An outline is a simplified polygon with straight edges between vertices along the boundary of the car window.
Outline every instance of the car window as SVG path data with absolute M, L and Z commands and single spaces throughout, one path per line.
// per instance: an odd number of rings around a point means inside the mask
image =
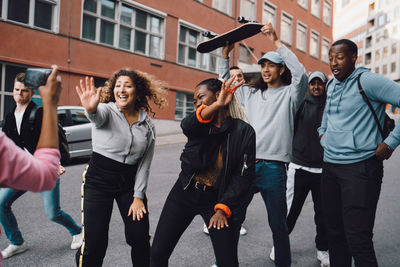
M 63 127 L 68 126 L 69 126 L 67 114 L 67 110 L 60 109 L 62 110 L 57 110 L 58 115 L 58 119 L 59 121 Z
M 90 122 L 86 117 L 84 111 L 82 110 L 73 109 L 69 112 L 71 112 L 72 121 L 72 125 L 76 125 L 88 123 Z

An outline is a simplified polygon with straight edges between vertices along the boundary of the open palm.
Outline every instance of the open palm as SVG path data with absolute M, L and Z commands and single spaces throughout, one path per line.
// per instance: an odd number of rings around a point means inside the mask
M 100 91 L 102 90 L 96 90 L 93 77 L 92 76 L 89 80 L 89 77 L 85 77 L 85 85 L 82 79 L 80 81 L 80 87 L 76 85 L 76 91 L 80 99 L 82 105 L 86 110 L 89 114 L 95 113 L 100 100 Z
M 241 86 L 244 82 L 244 81 L 234 84 L 233 83 L 236 79 L 236 75 L 234 75 L 227 81 L 224 80 L 221 86 L 221 89 L 217 99 L 217 100 L 221 106 L 226 106 L 232 101 L 233 95 L 237 88 Z

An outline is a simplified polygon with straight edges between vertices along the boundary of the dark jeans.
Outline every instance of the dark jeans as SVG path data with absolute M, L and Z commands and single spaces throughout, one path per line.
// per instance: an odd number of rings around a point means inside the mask
M 255 193 L 260 192 L 264 200 L 268 215 L 268 221 L 272 232 L 275 251 L 275 266 L 280 267 L 286 267 L 291 265 L 291 257 L 289 235 L 286 219 L 287 215 L 286 190 L 286 178 L 287 180 L 285 163 L 276 161 L 261 161 L 256 164 L 255 177 L 252 187 L 243 203 L 243 206 L 238 210 L 232 211 L 236 221 L 234 225 L 236 229 L 235 233 L 236 243 L 239 238 L 239 232 L 238 230 L 245 219 L 246 211 L 247 207 L 250 203 Z
M 208 225 L 211 218 L 215 213 L 214 206 L 217 202 L 217 190 L 212 189 L 205 191 L 194 188 L 193 183 L 185 190 L 183 190 L 181 182 L 177 181 L 171 190 L 168 196 L 159 219 L 151 250 L 151 267 L 163 267 L 168 266 L 168 260 L 181 236 L 197 214 L 201 215 L 205 223 Z M 213 228 L 209 229 L 210 236 L 217 262 L 219 267 L 231 267 L 238 266 L 237 252 L 237 248 L 234 244 L 234 236 L 232 226 L 218 230 Z M 231 225 L 231 220 L 229 219 L 227 224 Z
M 128 212 L 133 200 L 134 191 L 132 187 L 132 183 L 126 181 L 121 172 L 111 172 L 91 163 L 84 178 L 83 193 L 83 222 L 84 241 L 81 248 L 77 251 L 76 256 L 77 267 L 82 261 L 82 266 L 94 267 L 101 266 L 108 246 L 108 241 L 109 223 L 111 218 L 114 200 L 116 200 L 125 228 L 125 238 L 128 245 L 131 246 L 131 257 L 133 266 L 144 267 L 149 266 L 150 252 L 149 219 L 147 212 L 142 219 L 133 221 L 132 215 L 128 217 Z M 147 211 L 147 198 L 143 199 L 143 201 Z M 134 168 L 131 177 L 135 174 L 136 170 Z
M 375 157 L 360 162 L 349 164 L 340 164 L 324 163 L 321 184 L 322 196 L 325 220 L 328 232 L 330 261 L 330 267 L 351 267 L 352 256 L 355 262 L 355 266 L 362 267 L 378 266 L 373 244 L 373 230 L 376 210 L 381 188 L 383 173 L 383 163 Z
M 294 191 L 292 203 L 289 209 L 289 213 L 287 217 L 287 222 L 289 233 L 291 233 L 301 212 L 303 206 L 309 192 L 311 191 L 312 198 L 314 205 L 314 213 L 315 211 L 314 219 L 316 227 L 316 233 L 315 241 L 317 249 L 321 251 L 328 251 L 328 241 L 327 232 L 325 224 L 323 217 L 322 202 L 321 197 L 321 174 L 317 173 L 313 173 L 300 169 L 294 169 L 290 168 L 288 174 L 288 179 L 294 178 Z M 290 176 L 294 173 L 294 177 Z

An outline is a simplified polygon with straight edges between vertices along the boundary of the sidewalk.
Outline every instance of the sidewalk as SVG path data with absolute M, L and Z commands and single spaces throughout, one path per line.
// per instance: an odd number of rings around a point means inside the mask
M 154 123 L 155 123 L 156 133 L 156 146 L 164 145 L 182 143 L 186 143 L 187 139 L 182 132 L 180 125 L 180 121 L 168 120 L 163 120 L 153 119 Z

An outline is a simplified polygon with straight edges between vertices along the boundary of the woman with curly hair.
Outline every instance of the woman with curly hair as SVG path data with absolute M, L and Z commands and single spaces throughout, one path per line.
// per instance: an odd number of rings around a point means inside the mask
M 82 195 L 82 221 L 84 237 L 84 241 L 76 256 L 77 266 L 101 266 L 107 249 L 109 224 L 115 199 L 125 226 L 125 233 L 126 241 L 131 247 L 131 255 L 133 266 L 149 266 L 149 221 L 147 207 L 146 191 L 150 167 L 153 156 L 155 140 L 155 132 L 154 125 L 147 113 L 150 112 L 154 114 L 149 104 L 150 99 L 159 107 L 163 107 L 166 102 L 164 95 L 165 91 L 160 83 L 147 74 L 129 69 L 121 69 L 111 77 L 103 88 L 96 91 L 93 79 L 88 77 L 80 81 L 80 86 L 75 87 L 82 104 L 86 111 L 86 115 L 93 125 L 92 130 L 93 153 L 87 169 L 83 176 Z M 102 100 L 107 103 L 100 103 L 100 94 Z

